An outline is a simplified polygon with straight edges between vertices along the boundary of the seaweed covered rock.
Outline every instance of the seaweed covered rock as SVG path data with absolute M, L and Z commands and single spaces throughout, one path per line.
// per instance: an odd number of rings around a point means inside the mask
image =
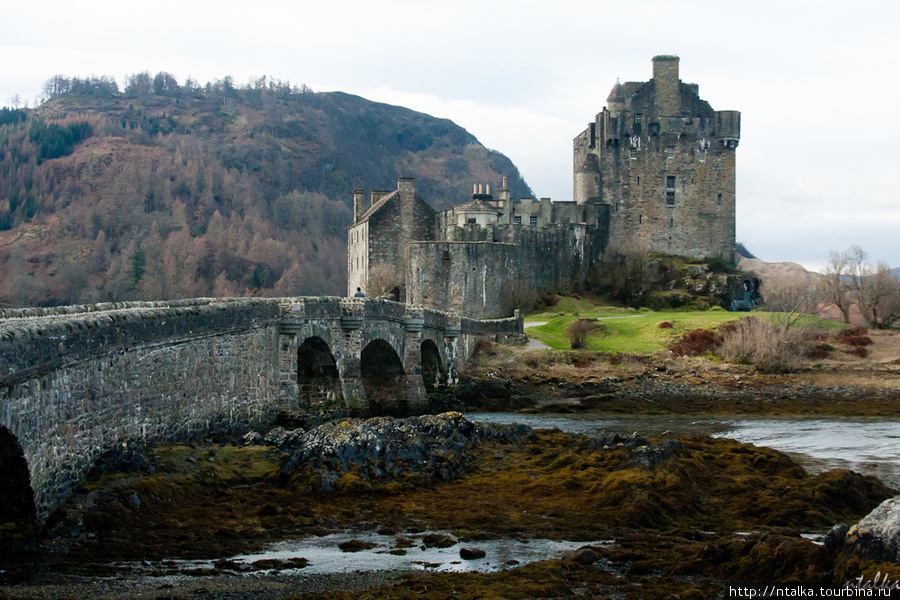
M 884 501 L 849 530 L 846 535 L 845 539 L 848 549 L 851 553 L 870 558 L 900 563 L 900 495 Z
M 534 435 L 533 430 L 528 426 L 475 423 L 468 420 L 459 412 L 404 418 L 378 417 L 367 419 L 348 419 L 328 423 L 307 431 L 272 430 L 266 439 L 288 453 L 282 468 L 292 475 L 305 474 L 308 487 L 325 491 L 335 490 L 361 491 L 376 483 L 426 484 L 436 480 L 449 481 L 467 472 L 471 465 L 474 447 L 483 442 L 516 443 Z

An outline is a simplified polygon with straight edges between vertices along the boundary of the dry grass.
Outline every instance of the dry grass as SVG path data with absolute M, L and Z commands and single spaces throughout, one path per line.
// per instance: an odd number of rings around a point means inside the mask
M 795 371 L 802 365 L 802 357 L 807 353 L 806 349 L 812 336 L 801 328 L 797 327 L 788 328 L 775 326 L 756 318 L 748 317 L 727 330 L 718 351 L 719 355 L 728 362 L 755 365 L 761 372 L 775 373 Z

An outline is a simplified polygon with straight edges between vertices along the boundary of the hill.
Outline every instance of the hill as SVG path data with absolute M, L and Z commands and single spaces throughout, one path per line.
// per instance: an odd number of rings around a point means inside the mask
M 505 174 L 514 195 L 532 195 L 513 164 L 503 155 L 486 149 L 474 136 L 448 120 L 338 92 L 324 93 L 263 79 L 239 89 L 228 78 L 201 87 L 189 81 L 180 86 L 169 74 L 129 76 L 124 92 L 108 77 L 83 79 L 56 77 L 46 83 L 47 100 L 35 110 L 0 110 L 0 305 L 13 306 L 248 294 L 263 295 L 342 294 L 346 285 L 346 229 L 351 220 L 353 189 L 392 189 L 398 176 L 415 176 L 420 195 L 440 210 L 469 198 L 472 182 L 497 184 Z

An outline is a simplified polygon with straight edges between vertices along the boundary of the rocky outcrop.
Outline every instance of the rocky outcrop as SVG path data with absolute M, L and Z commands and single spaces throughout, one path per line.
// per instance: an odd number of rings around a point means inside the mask
M 900 563 L 900 496 L 884 501 L 870 513 L 850 528 L 845 537 L 845 544 L 849 552 L 870 558 Z
M 533 429 L 522 425 L 506 425 L 470 422 L 460 413 L 450 412 L 437 415 L 427 415 L 402 419 L 386 417 L 334 421 L 307 431 L 276 428 L 266 436 L 266 441 L 286 451 L 287 457 L 283 466 L 285 471 L 293 475 L 305 474 L 309 488 L 327 491 L 369 487 L 373 485 L 394 482 L 406 485 L 426 484 L 436 480 L 451 480 L 467 472 L 473 460 L 473 452 L 478 444 L 486 442 L 512 443 L 533 436 Z

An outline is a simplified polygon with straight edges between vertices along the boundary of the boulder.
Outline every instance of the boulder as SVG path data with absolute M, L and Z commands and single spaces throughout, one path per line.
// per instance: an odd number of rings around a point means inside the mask
M 484 558 L 486 557 L 486 551 L 482 549 L 478 548 L 461 548 L 459 552 L 461 559 L 466 560 L 474 560 Z
M 845 537 L 845 543 L 848 551 L 854 554 L 878 560 L 886 560 L 900 564 L 900 495 L 884 501 L 864 518 L 850 528 Z
M 590 565 L 594 563 L 598 560 L 598 556 L 594 550 L 587 545 L 576 550 L 564 552 L 563 559 L 568 562 L 573 562 L 584 565 Z
M 457 540 L 450 535 L 439 533 L 434 533 L 432 534 L 428 534 L 423 537 L 423 543 L 426 548 L 447 548 L 456 544 Z

